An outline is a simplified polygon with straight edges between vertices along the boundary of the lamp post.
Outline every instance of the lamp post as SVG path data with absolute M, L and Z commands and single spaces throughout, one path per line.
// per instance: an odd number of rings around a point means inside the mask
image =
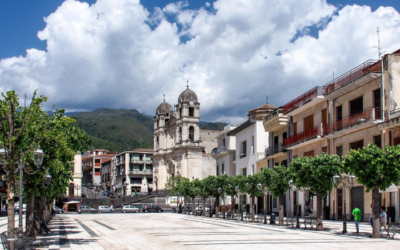
M 218 192 L 221 196 L 222 194 L 223 205 L 224 203 L 224 208 L 222 212 L 223 212 L 223 219 L 225 219 L 225 203 L 223 190 L 220 186 L 218 189 Z M 218 204 L 219 206 L 219 202 L 218 200 Z
M 241 214 L 241 216 L 240 220 L 243 221 L 243 212 L 241 208 L 240 200 L 241 200 L 239 196 L 239 193 L 238 196 L 238 201 L 239 199 L 238 205 L 238 209 Z M 237 193 L 239 192 L 239 188 L 237 185 L 235 188 L 235 192 Z
M 262 190 L 263 188 L 261 183 L 259 183 L 257 184 L 257 188 L 261 193 L 262 191 L 263 196 L 263 198 L 265 198 L 264 191 Z M 263 210 L 264 214 L 264 225 L 266 222 L 266 216 L 265 209 L 263 209 L 264 211 Z
M 354 183 L 355 176 L 352 174 L 350 174 L 347 178 L 343 177 L 346 175 L 343 173 L 342 172 L 341 176 L 337 174 L 334 175 L 333 178 L 334 183 L 336 187 L 342 183 L 343 185 L 343 199 L 344 203 L 343 218 L 343 229 L 342 233 L 345 234 L 347 233 L 346 212 L 346 189 L 350 189 L 349 190 L 353 187 Z
M 234 189 L 235 191 L 238 198 L 239 187 L 237 186 L 236 185 Z M 233 214 L 232 216 L 232 220 L 234 218 Z M 239 204 L 238 206 L 238 211 L 239 209 Z M 232 201 L 235 202 L 235 201 L 236 200 Z M 234 206 L 233 208 L 235 208 Z

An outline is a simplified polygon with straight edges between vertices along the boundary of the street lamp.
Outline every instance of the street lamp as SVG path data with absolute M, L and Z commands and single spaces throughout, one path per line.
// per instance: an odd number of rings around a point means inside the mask
M 345 175 L 346 174 L 342 173 L 341 176 L 337 174 L 336 173 L 333 177 L 333 181 L 336 187 L 342 183 L 343 185 L 343 198 L 344 202 L 343 219 L 343 229 L 342 233 L 344 234 L 347 233 L 346 213 L 346 189 L 351 189 L 352 187 L 353 189 L 355 176 L 352 174 L 351 174 L 346 178 L 341 177 Z
M 237 196 L 236 200 L 238 197 L 239 187 L 237 186 L 236 185 L 234 189 L 237 195 Z M 239 209 L 239 203 L 238 205 L 238 211 Z M 232 214 L 232 219 L 234 217 Z M 235 205 L 235 204 L 234 203 L 234 205 Z

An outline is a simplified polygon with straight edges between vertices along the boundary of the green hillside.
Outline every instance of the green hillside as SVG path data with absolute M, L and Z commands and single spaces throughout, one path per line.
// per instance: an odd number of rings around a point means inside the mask
M 137 148 L 153 148 L 153 118 L 146 115 L 142 114 L 135 109 L 119 109 L 103 108 L 88 112 L 84 112 L 71 115 L 83 128 L 93 141 L 93 148 L 101 149 L 105 149 L 116 152 L 120 152 Z M 208 122 L 200 125 L 200 129 L 217 130 L 222 130 L 226 123 L 212 123 Z
M 94 143 L 92 148 L 101 148 L 119 152 L 136 148 L 153 148 L 153 120 L 152 118 L 141 113 L 134 109 L 117 109 L 103 108 L 90 112 L 84 112 L 74 115 L 73 116 L 86 132 L 92 139 Z

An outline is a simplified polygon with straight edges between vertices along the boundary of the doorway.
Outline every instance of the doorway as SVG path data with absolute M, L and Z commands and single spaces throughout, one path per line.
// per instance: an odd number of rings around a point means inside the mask
M 364 187 L 355 187 L 351 189 L 351 210 L 352 212 L 356 205 L 362 212 L 361 220 L 365 219 L 364 218 Z
M 337 189 L 337 204 L 338 218 L 339 220 L 343 219 L 343 190 L 341 189 Z
M 72 183 L 70 183 L 69 192 L 69 198 L 74 198 L 74 184 Z

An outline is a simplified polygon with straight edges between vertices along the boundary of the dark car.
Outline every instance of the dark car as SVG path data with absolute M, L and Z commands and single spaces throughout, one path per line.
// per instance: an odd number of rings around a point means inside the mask
M 143 209 L 145 213 L 150 212 L 163 212 L 163 211 L 160 207 L 152 205 L 148 206 L 145 206 Z
M 84 213 L 96 213 L 97 211 L 97 210 L 89 206 L 88 206 L 82 205 L 84 206 L 80 206 L 80 209 L 79 207 L 78 212 L 79 214 Z

